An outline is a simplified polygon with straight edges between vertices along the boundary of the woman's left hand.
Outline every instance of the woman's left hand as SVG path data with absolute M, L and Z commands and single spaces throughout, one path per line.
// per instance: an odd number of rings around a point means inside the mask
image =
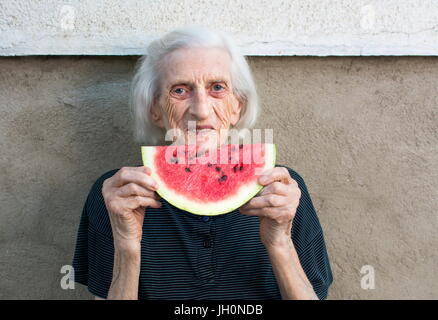
M 266 171 L 259 177 L 258 182 L 265 187 L 259 194 L 240 208 L 242 214 L 254 216 L 259 216 L 260 222 L 260 239 L 267 249 L 278 247 L 290 246 L 292 244 L 291 233 L 293 219 L 294 219 L 301 195 L 301 191 L 296 181 L 292 179 L 287 169 L 283 167 L 277 167 Z

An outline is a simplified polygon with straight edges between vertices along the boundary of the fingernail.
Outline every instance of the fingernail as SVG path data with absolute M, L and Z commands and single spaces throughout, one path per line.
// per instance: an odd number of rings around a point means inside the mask
M 267 182 L 268 178 L 265 176 L 261 176 L 263 177 L 260 177 L 259 181 L 260 183 L 264 183 Z

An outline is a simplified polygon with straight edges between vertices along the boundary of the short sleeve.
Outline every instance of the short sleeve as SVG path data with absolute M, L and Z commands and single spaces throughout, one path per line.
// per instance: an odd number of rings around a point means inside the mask
M 319 299 L 326 299 L 328 294 L 328 289 L 333 281 L 333 277 L 324 238 L 323 230 L 320 223 L 305 183 L 303 179 L 298 173 L 291 169 L 287 168 L 292 178 L 297 182 L 301 192 L 300 202 L 292 226 L 292 239 L 302 266 Z
M 111 284 L 112 278 L 114 250 L 112 232 L 107 210 L 101 192 L 103 181 L 113 175 L 118 170 L 113 170 L 100 177 L 93 185 L 85 203 L 83 208 L 76 239 L 76 245 L 72 264 L 75 272 L 75 282 L 82 284 L 88 287 L 89 292 L 98 297 L 106 298 Z

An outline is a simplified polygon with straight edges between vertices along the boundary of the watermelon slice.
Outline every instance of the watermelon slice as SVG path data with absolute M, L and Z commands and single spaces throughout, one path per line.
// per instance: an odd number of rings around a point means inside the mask
M 232 144 L 224 145 L 216 150 L 201 151 L 195 146 L 184 145 L 180 146 L 141 146 L 143 164 L 152 170 L 152 176 L 158 184 L 157 193 L 176 207 L 194 214 L 214 216 L 227 213 L 240 207 L 259 192 L 263 187 L 256 182 L 262 172 L 275 166 L 276 148 L 274 144 Z

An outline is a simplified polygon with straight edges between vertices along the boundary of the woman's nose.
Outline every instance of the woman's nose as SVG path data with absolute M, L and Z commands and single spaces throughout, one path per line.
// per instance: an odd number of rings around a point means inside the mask
M 202 90 L 196 90 L 190 107 L 190 112 L 192 116 L 199 120 L 207 119 L 209 117 L 211 110 L 211 108 L 206 92 Z

